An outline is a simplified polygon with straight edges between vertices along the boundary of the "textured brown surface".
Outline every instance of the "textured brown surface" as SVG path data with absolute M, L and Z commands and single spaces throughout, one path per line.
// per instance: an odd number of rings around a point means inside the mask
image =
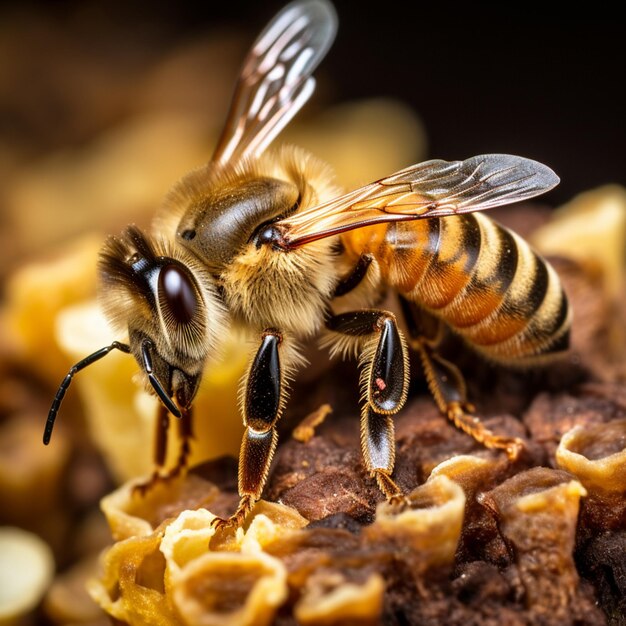
M 493 416 L 486 421 L 495 432 L 524 437 L 528 443 L 526 453 L 514 464 L 486 451 L 445 422 L 427 398 L 415 398 L 397 419 L 398 458 L 396 475 L 401 486 L 408 488 L 423 481 L 437 463 L 455 454 L 472 453 L 490 460 L 488 472 L 471 472 L 462 485 L 469 499 L 453 572 L 442 571 L 429 574 L 426 597 L 416 599 L 414 587 L 394 567 L 384 573 L 387 586 L 384 609 L 384 623 L 490 623 L 603 624 L 606 618 L 595 605 L 596 597 L 613 616 L 613 623 L 620 623 L 616 607 L 621 603 L 621 587 L 611 589 L 610 576 L 623 585 L 623 566 L 616 554 L 624 531 L 598 544 L 598 531 L 611 529 L 613 516 L 623 514 L 622 500 L 600 503 L 592 496 L 582 499 L 581 526 L 575 534 L 576 516 L 569 523 L 569 535 L 564 532 L 563 520 L 549 510 L 532 524 L 520 518 L 516 543 L 501 532 L 502 516 L 477 501 L 475 495 L 502 491 L 504 480 L 537 465 L 557 466 L 553 455 L 561 435 L 575 425 L 610 420 L 621 415 L 620 398 L 622 391 L 618 385 L 581 385 L 571 394 L 541 394 L 523 415 L 523 423 L 508 415 Z M 382 500 L 372 480 L 365 476 L 359 460 L 357 411 L 348 417 L 332 416 L 306 445 L 292 440 L 283 443 L 266 494 L 271 499 L 279 499 L 313 521 L 309 533 L 323 526 L 328 545 L 349 545 L 362 522 L 371 522 L 376 502 Z M 580 572 L 598 571 L 598 562 L 605 558 L 609 569 L 603 576 L 580 580 L 574 564 L 572 548 L 576 539 L 584 542 L 575 552 Z M 548 585 L 542 572 L 549 561 L 552 568 Z M 573 475 L 558 472 L 559 480 L 574 479 Z M 523 534 L 533 546 L 519 545 Z M 338 557 L 335 551 L 329 560 L 334 563 Z M 591 533 L 593 540 L 582 539 Z M 362 560 L 371 564 L 371 556 Z
M 620 425 L 626 416 L 626 398 L 618 367 L 596 366 L 603 353 L 592 343 L 601 337 L 602 311 L 587 296 L 596 289 L 582 268 L 567 261 L 567 278 L 580 284 L 570 295 L 583 324 L 591 320 L 599 331 L 576 330 L 572 354 L 542 370 L 507 371 L 482 362 L 452 337 L 445 348 L 467 375 L 471 397 L 487 426 L 499 434 L 523 438 L 525 450 L 513 464 L 502 454 L 487 451 L 440 416 L 424 386 L 418 361 L 413 360 L 413 384 L 408 404 L 395 420 L 397 449 L 395 479 L 408 492 L 425 483 L 432 471 L 444 473 L 462 486 L 466 499 L 462 528 L 453 560 L 433 562 L 422 549 L 412 554 L 403 535 L 377 532 L 377 505 L 384 499 L 362 465 L 359 441 L 358 380 L 355 363 L 336 362 L 324 371 L 322 354 L 317 355 L 311 371 L 324 372 L 296 382 L 288 411 L 282 423 L 281 442 L 263 498 L 292 507 L 311 523 L 304 529 L 264 545 L 264 553 L 279 559 L 286 567 L 288 594 L 278 609 L 267 610 L 276 624 L 309 623 L 323 623 L 311 607 L 345 587 L 359 590 L 363 610 L 372 612 L 353 623 L 418 624 L 622 624 L 624 615 L 626 508 L 623 491 L 589 490 L 581 500 L 577 524 L 578 494 L 568 506 L 554 506 L 560 496 L 550 492 L 543 510 L 529 517 L 516 511 L 516 497 L 567 484 L 577 477 L 557 470 L 556 450 L 563 435 L 576 426 L 593 429 L 606 424 L 603 437 L 592 433 L 585 440 L 584 454 L 592 461 L 623 450 Z M 4 519 L 38 529 L 57 549 L 61 563 L 70 563 L 104 545 L 101 523 L 84 515 L 107 487 L 107 478 L 91 455 L 71 448 L 84 439 L 80 429 L 57 431 L 53 454 L 41 456 L 35 416 L 42 412 L 44 388 L 5 355 L 3 445 L 0 449 L 0 483 L 5 501 L 12 503 Z M 166 591 L 159 531 L 183 511 L 205 506 L 214 514 L 225 516 L 236 507 L 236 461 L 226 457 L 197 466 L 184 482 L 160 487 L 145 499 L 134 497 L 124 511 L 157 531 L 149 537 L 132 539 L 132 549 L 120 546 L 111 558 L 108 575 L 132 586 L 140 579 L 157 595 Z M 58 580 L 46 604 L 48 615 L 57 622 L 76 614 L 94 619 L 93 609 L 67 601 L 86 569 Z M 23 480 L 46 484 L 36 510 L 50 510 L 60 498 L 67 504 L 42 525 L 28 503 L 32 489 L 25 490 L 10 477 L 19 464 Z M 224 590 L 217 609 L 237 606 L 256 580 L 258 565 Z M 306 443 L 291 436 L 292 429 L 326 401 L 333 409 Z M 189 578 L 190 597 L 207 582 L 202 571 Z M 144 613 L 126 613 L 129 624 L 146 619 L 160 603 Z M 441 462 L 471 454 L 469 461 L 442 470 Z M 212 550 L 233 549 L 229 540 L 211 541 Z M 161 612 L 162 624 L 177 623 L 175 613 Z M 326 617 L 326 623 L 342 623 L 341 618 Z

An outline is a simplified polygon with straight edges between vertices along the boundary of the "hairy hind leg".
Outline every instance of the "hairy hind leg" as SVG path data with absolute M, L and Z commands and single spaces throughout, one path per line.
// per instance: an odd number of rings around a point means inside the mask
M 364 401 L 361 414 L 361 447 L 365 466 L 386 498 L 392 502 L 404 501 L 404 494 L 392 478 L 395 459 L 395 445 L 393 415 L 400 411 L 406 402 L 409 377 L 408 355 L 405 341 L 397 326 L 395 317 L 390 311 L 365 309 L 332 316 L 325 324 L 330 331 L 352 337 L 359 342 L 361 371 L 361 394 Z
M 436 350 L 442 336 L 442 324 L 427 314 L 422 315 L 415 305 L 404 298 L 400 298 L 409 333 L 409 345 L 419 353 L 430 391 L 440 411 L 450 419 L 456 427 L 468 434 L 487 448 L 504 450 L 509 458 L 515 460 L 525 444 L 518 438 L 498 436 L 485 426 L 475 414 L 475 407 L 468 402 L 466 383 L 460 370 L 452 363 L 438 355 Z

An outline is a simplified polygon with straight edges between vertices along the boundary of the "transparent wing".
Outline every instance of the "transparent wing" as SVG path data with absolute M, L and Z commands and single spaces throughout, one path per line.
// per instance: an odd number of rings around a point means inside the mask
M 298 213 L 276 223 L 283 237 L 285 247 L 294 248 L 318 239 L 350 230 L 378 223 L 440 217 L 468 212 L 479 211 L 533 197 L 546 192 L 558 184 L 559 179 L 551 169 L 538 162 L 517 156 L 492 154 L 478 156 L 462 161 L 447 162 L 442 160 L 432 160 L 406 168 L 392 175 L 332 200 Z
M 255 41 L 244 63 L 235 91 L 224 129 L 212 158 L 214 162 L 223 164 L 246 156 L 260 154 L 287 124 L 313 93 L 316 81 L 310 76 L 332 44 L 337 30 L 337 18 L 333 6 L 325 0 L 296 0 L 279 12 Z

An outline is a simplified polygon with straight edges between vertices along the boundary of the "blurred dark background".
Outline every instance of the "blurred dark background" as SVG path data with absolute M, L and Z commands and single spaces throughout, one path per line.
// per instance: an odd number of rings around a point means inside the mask
M 538 8 L 515 5 L 516 11 L 489 16 L 478 8 L 461 14 L 448 5 L 432 6 L 420 16 L 420 5 L 388 1 L 371 8 L 344 0 L 334 2 L 341 20 L 337 41 L 317 73 L 320 88 L 311 106 L 370 96 L 393 96 L 408 103 L 422 117 L 429 139 L 429 156 L 453 160 L 487 152 L 512 152 L 540 160 L 555 168 L 563 181 L 550 197 L 550 204 L 563 203 L 581 190 L 610 182 L 626 183 L 626 58 L 623 47 L 623 25 L 616 19 L 596 20 L 593 15 L 568 22 L 545 19 Z M 204 32 L 238 33 L 250 43 L 283 2 L 153 2 L 149 4 L 116 0 L 104 3 L 65 0 L 53 3 L 37 2 L 4 5 L 0 15 L 43 15 L 61 24 L 69 24 L 74 35 L 82 34 L 86 46 L 106 48 L 116 59 L 121 76 L 129 65 L 140 65 L 147 49 L 166 47 Z M 39 74 L 35 66 L 22 80 L 31 84 L 47 79 L 46 51 L 42 48 Z M 0 130 L 15 134 L 21 120 L 5 115 L 0 103 Z M 24 41 L 25 51 L 32 55 L 39 41 Z M 211 89 L 211 76 L 207 76 L 206 89 Z M 407 13 L 407 6 L 413 6 L 414 14 Z M 5 57 L 1 66 L 13 62 Z

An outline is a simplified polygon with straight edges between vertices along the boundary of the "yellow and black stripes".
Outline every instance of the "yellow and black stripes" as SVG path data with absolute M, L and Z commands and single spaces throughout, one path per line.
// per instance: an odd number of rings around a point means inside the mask
M 360 252 L 373 254 L 380 265 L 383 281 L 440 319 L 488 358 L 506 363 L 521 363 L 535 356 L 567 347 L 570 318 L 568 303 L 555 272 L 550 265 L 536 254 L 523 239 L 478 212 L 450 217 L 384 225 L 360 243 Z

